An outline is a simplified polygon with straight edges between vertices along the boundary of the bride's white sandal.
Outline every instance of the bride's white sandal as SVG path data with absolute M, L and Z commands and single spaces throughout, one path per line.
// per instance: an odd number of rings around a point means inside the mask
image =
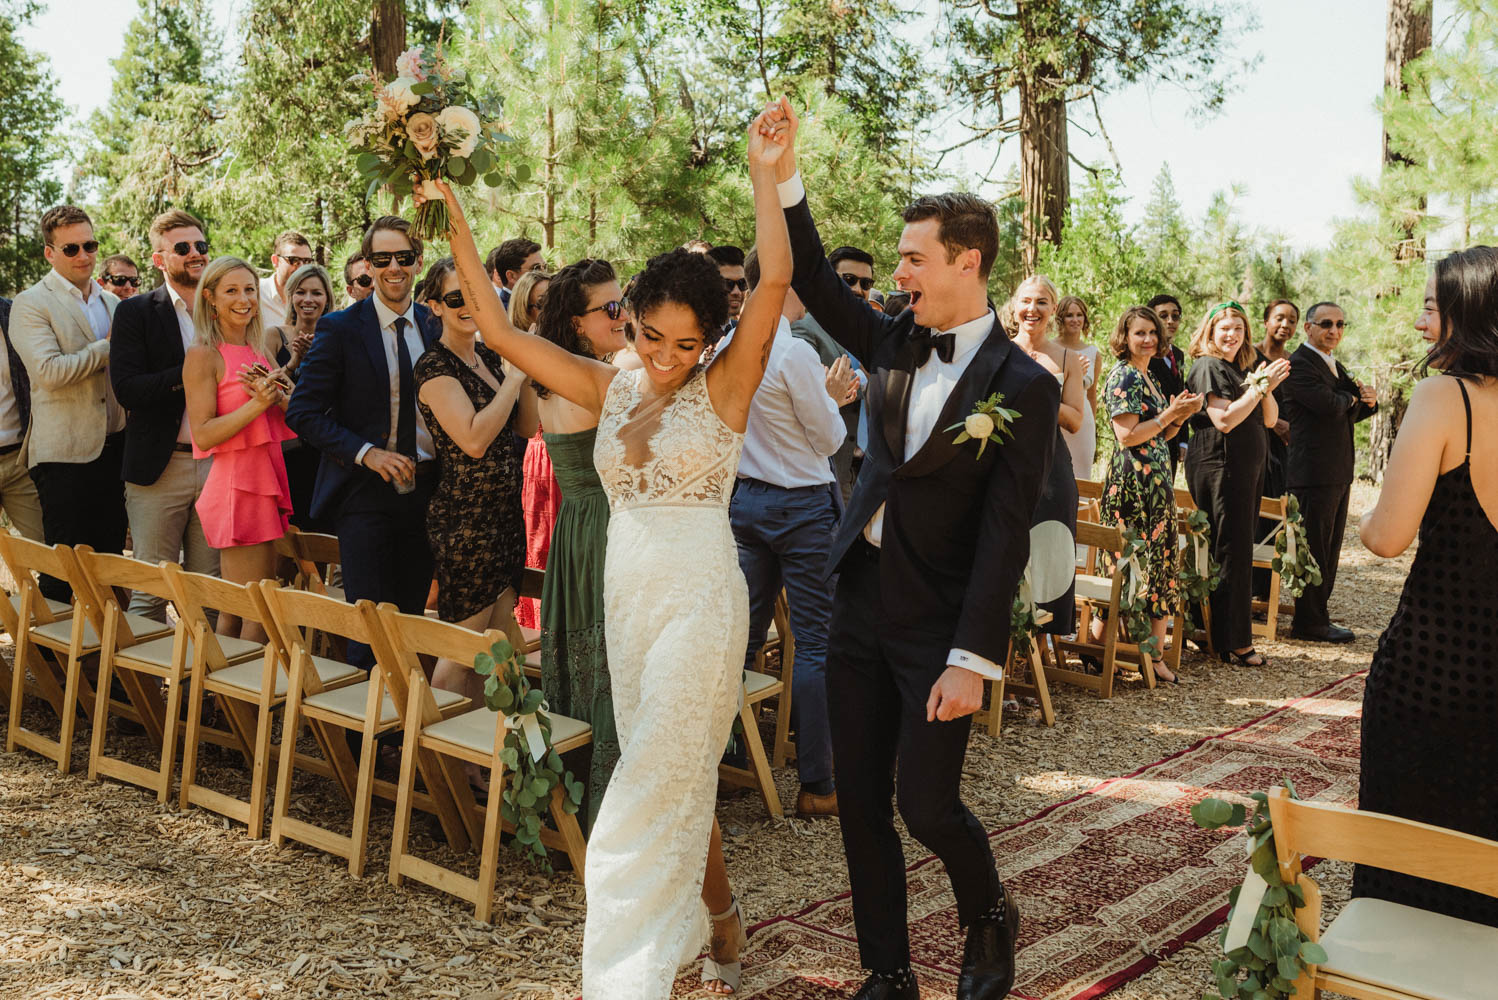
M 742 954 L 748 943 L 743 915 L 736 896 L 734 896 L 730 907 L 721 913 L 709 915 L 714 923 L 725 921 L 732 917 L 737 917 L 738 937 L 737 952 L 741 958 L 730 963 L 721 963 L 714 960 L 710 952 L 704 959 L 702 983 L 721 982 L 730 988 L 731 993 L 738 993 L 742 976 Z

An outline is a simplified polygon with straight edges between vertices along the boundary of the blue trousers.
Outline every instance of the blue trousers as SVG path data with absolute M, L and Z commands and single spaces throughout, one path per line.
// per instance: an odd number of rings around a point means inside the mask
M 833 585 L 824 578 L 828 553 L 840 514 L 832 485 L 788 489 L 743 477 L 736 483 L 729 516 L 738 548 L 740 565 L 749 587 L 750 629 L 744 669 L 753 669 L 756 655 L 763 646 L 777 596 L 783 586 L 787 593 L 796 653 L 792 686 L 793 723 L 797 732 L 797 763 L 801 784 L 817 795 L 832 792 L 833 767 L 827 696 L 826 668 Z

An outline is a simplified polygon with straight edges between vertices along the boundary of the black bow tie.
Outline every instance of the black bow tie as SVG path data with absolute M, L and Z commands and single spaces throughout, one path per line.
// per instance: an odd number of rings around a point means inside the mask
M 916 366 L 920 367 L 926 363 L 934 348 L 942 363 L 951 363 L 955 348 L 955 333 L 933 334 L 928 328 L 916 328 L 911 335 L 911 343 L 916 353 Z

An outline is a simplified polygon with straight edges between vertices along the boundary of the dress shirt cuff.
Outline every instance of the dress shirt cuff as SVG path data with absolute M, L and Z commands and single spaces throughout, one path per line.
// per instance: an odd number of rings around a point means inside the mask
M 363 465 L 363 459 L 367 452 L 375 446 L 369 443 L 365 443 L 356 454 L 355 459 L 355 464 L 361 466 Z
M 1001 665 L 978 655 L 965 650 L 953 648 L 949 653 L 947 662 L 949 666 L 953 666 L 969 670 L 989 680 L 999 681 L 1003 679 L 1003 669 Z
M 776 184 L 782 209 L 792 208 L 806 197 L 803 182 L 799 171 L 787 180 Z

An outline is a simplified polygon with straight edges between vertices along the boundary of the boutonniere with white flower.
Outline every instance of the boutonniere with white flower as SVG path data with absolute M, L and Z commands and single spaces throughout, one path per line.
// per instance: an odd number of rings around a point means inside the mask
M 1261 397 L 1269 395 L 1270 390 L 1270 377 L 1267 364 L 1262 366 L 1248 373 L 1244 380 L 1243 385 L 1246 390 L 1256 390 Z
M 1013 436 L 1009 424 L 1022 417 L 1018 411 L 1001 407 L 1005 396 L 997 392 L 986 399 L 978 402 L 971 413 L 961 423 L 953 424 L 945 430 L 950 431 L 961 428 L 961 432 L 953 440 L 953 445 L 961 445 L 970 440 L 977 440 L 979 444 L 977 457 L 981 458 L 988 441 L 1000 445 L 1004 436 Z

